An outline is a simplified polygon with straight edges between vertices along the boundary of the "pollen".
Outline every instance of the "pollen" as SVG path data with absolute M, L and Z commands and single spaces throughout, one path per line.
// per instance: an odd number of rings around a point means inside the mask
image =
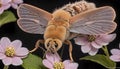
M 54 65 L 54 69 L 64 69 L 64 64 L 61 62 L 55 62 Z
M 5 51 L 5 55 L 9 57 L 13 57 L 15 53 L 15 51 L 14 47 L 7 47 Z
M 96 37 L 95 35 L 88 35 L 88 41 L 90 42 L 95 41 Z

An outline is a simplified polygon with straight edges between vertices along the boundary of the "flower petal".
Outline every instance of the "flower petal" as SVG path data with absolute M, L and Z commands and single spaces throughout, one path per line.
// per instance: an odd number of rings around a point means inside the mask
M 46 55 L 47 60 L 49 60 L 53 65 L 54 63 L 54 57 L 52 55 L 54 54 L 48 53 Z
M 87 39 L 84 37 L 78 37 L 74 39 L 76 44 L 79 45 L 84 45 L 88 43 Z
M 7 5 L 3 5 L 3 9 L 6 10 L 9 8 L 10 8 L 11 5 L 9 4 L 5 4 Z
M 70 64 L 71 61 L 70 60 L 66 60 L 62 63 L 65 65 Z
M 116 38 L 116 34 L 108 34 L 110 35 L 106 34 L 104 35 L 100 35 L 100 37 L 98 38 L 101 43 L 106 44 L 107 42 L 107 44 L 112 41 Z
M 69 63 L 71 64 L 65 65 L 65 69 L 77 69 L 78 67 L 78 63 L 71 63 L 73 62 Z
M 17 48 L 15 55 L 20 56 L 26 56 L 29 52 L 29 50 L 27 48 L 23 47 L 18 49 Z
M 102 46 L 104 45 L 108 45 L 110 43 L 104 40 L 101 39 L 103 38 L 97 38 L 95 41 L 96 43 Z
M 1 6 L 0 10 L 0 14 L 1 14 L 5 11 L 4 10 Z
M 59 62 L 61 59 L 59 55 L 57 54 L 59 53 L 54 53 L 54 60 L 55 62 Z
M 88 44 L 81 46 L 81 50 L 83 53 L 87 53 L 91 50 L 91 46 L 89 42 Z
M 0 53 L 0 59 L 6 58 L 6 55 L 2 53 Z
M 71 63 L 70 66 L 71 69 L 77 69 L 78 67 L 78 63 Z
M 53 68 L 53 65 L 49 60 L 45 59 L 43 61 L 43 65 L 48 68 L 51 69 Z
M 29 55 L 24 55 L 26 56 L 19 56 L 17 57 L 24 58 L 25 58 Z
M 1 3 L 4 4 L 8 4 L 11 0 L 1 0 Z
M 120 62 L 120 55 L 114 55 L 110 56 L 110 59 L 116 62 Z
M 18 4 L 23 3 L 23 0 L 14 0 L 14 3 Z
M 2 60 L 2 61 L 4 65 L 8 65 L 12 64 L 12 58 L 8 57 L 7 57 L 3 59 Z
M 103 47 L 101 46 L 103 45 L 96 43 L 95 41 L 91 43 L 92 46 L 98 49 Z
M 60 60 L 60 58 L 58 54 L 57 53 L 51 54 L 53 53 L 47 53 L 46 56 L 47 59 L 53 63 L 55 62 L 59 62 Z
M 106 38 L 110 43 L 112 41 L 116 38 L 116 34 L 109 34 Z
M 10 5 L 15 9 L 19 8 L 18 7 L 18 5 L 13 3 Z
M 4 53 L 4 50 L 1 46 L 0 44 L 0 53 Z
M 0 44 L 3 49 L 5 49 L 8 45 L 9 47 L 10 42 L 11 43 L 9 39 L 10 38 L 5 37 L 2 37 L 0 43 L 2 44 Z
M 24 62 L 20 59 L 22 58 L 17 57 L 13 57 L 12 60 L 12 65 L 17 66 L 22 64 Z
M 96 53 L 98 52 L 98 49 L 92 47 L 89 53 L 89 55 L 93 56 L 97 54 Z
M 10 46 L 12 46 L 16 49 L 15 50 L 19 49 L 22 45 L 22 42 L 19 40 L 15 40 L 11 42 Z
M 120 50 L 118 49 L 112 49 L 111 52 L 113 55 L 120 55 Z

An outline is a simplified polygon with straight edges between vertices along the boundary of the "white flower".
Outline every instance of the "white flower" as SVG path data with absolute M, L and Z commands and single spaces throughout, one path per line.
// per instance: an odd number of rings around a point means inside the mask
M 22 58 L 25 58 L 28 54 L 29 52 L 27 48 L 23 47 L 20 46 L 22 46 L 22 42 L 19 40 L 15 40 L 11 42 L 7 37 L 2 37 L 0 41 L 0 58 L 2 61 L 4 65 L 12 65 L 10 64 L 17 66 L 18 65 L 20 65 L 24 62 L 20 59 Z

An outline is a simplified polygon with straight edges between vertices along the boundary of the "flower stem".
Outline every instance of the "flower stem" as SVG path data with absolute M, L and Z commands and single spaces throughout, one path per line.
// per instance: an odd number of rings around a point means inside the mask
M 109 57 L 110 57 L 107 46 L 103 46 L 102 49 L 104 52 L 108 60 L 110 60 Z M 114 63 L 114 66 L 107 69 L 116 69 L 116 63 Z
M 109 53 L 107 47 L 108 46 L 103 46 L 102 48 L 106 56 L 109 57 Z
M 9 67 L 10 66 L 6 66 L 6 64 L 3 69 L 8 69 Z

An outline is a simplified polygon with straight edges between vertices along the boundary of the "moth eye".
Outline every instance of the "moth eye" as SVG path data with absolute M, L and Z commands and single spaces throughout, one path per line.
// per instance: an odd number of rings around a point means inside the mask
M 56 49 L 58 46 L 58 44 L 55 44 Z
M 58 45 L 58 44 L 55 40 L 54 42 L 55 44 L 54 45 L 57 49 Z
M 47 43 L 47 47 L 51 46 L 50 45 L 51 40 Z
M 47 46 L 48 48 L 50 44 L 50 43 L 48 41 Z

